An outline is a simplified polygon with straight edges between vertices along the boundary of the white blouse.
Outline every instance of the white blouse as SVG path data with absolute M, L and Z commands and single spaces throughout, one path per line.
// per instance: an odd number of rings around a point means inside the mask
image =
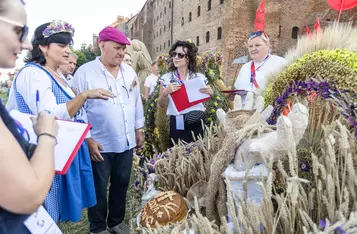
M 192 111 L 196 110 L 205 111 L 205 106 L 201 103 L 197 104 L 179 112 L 176 107 L 172 99 L 171 95 L 168 95 L 168 105 L 166 114 L 169 116 L 171 115 L 175 116 L 185 114 Z M 170 83 L 176 83 L 174 82 L 178 80 L 176 73 L 174 72 L 171 72 L 164 74 L 160 79 L 162 85 L 165 89 Z M 207 78 L 203 75 L 204 74 L 198 73 L 192 74 L 192 76 L 188 73 L 186 77 L 186 80 L 202 77 L 204 81 L 206 85 L 208 82 Z
M 282 67 L 286 65 L 286 60 L 283 58 L 279 56 L 274 55 L 270 55 L 268 59 L 265 62 L 261 63 L 254 63 L 256 71 L 255 73 L 256 75 L 256 80 L 259 86 L 259 89 L 265 90 L 268 84 L 267 83 L 266 79 L 269 75 L 270 74 L 280 70 Z M 251 84 L 251 65 L 253 61 L 251 61 L 243 65 L 235 82 L 235 89 L 240 90 L 247 90 L 252 91 L 256 90 L 256 88 L 252 82 Z
M 35 66 L 28 66 L 20 71 L 15 79 L 17 91 L 21 94 L 29 108 L 34 115 L 37 115 L 36 93 L 39 91 L 39 112 L 44 110 L 48 111 L 59 119 L 66 120 L 70 120 L 72 119 L 69 114 L 67 108 L 66 103 L 61 104 L 57 104 L 55 96 L 52 91 L 52 80 L 46 72 Z M 16 102 L 15 91 L 14 89 L 15 85 L 12 85 L 9 95 L 8 101 L 6 105 L 7 110 L 10 111 L 14 109 L 19 109 Z M 71 89 L 63 86 L 59 83 L 64 90 L 72 97 L 75 97 L 75 95 Z

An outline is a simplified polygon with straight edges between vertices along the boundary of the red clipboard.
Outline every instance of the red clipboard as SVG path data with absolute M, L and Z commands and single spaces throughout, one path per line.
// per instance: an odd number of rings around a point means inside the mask
M 67 172 L 73 161 L 85 138 L 91 127 L 91 126 L 89 123 L 87 127 L 80 138 L 71 154 L 62 170 L 63 171 L 55 171 L 55 174 L 61 175 L 65 175 Z
M 181 84 L 181 88 L 173 93 L 170 94 L 173 101 L 175 105 L 177 110 L 180 112 L 190 107 L 206 101 L 210 99 L 210 97 L 198 100 L 193 102 L 189 102 L 189 101 L 186 89 L 185 84 Z

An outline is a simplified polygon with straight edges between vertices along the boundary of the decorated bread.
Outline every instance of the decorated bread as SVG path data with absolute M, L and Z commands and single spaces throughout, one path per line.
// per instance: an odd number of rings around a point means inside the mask
M 165 226 L 169 224 L 178 222 L 183 220 L 187 214 L 188 210 L 187 206 L 183 197 L 179 194 L 173 191 L 169 191 L 165 192 L 161 192 L 154 198 L 147 203 L 142 210 L 140 224 L 144 227 L 149 227 L 154 228 L 158 226 Z

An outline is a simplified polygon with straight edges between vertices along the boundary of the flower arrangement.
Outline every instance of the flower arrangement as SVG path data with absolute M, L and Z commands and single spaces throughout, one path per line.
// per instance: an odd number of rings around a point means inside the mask
M 357 88 L 357 53 L 342 49 L 338 49 L 334 50 L 320 50 L 303 56 L 277 76 L 271 84 L 268 87 L 265 93 L 265 100 L 266 104 L 273 104 L 282 93 L 286 86 L 298 81 L 303 81 L 310 78 L 315 77 L 319 78 L 320 77 L 324 79 L 329 83 L 333 84 L 340 90 L 345 90 L 350 91 L 355 95 Z
M 47 38 L 55 34 L 66 32 L 64 33 L 69 33 L 73 36 L 75 31 L 71 24 L 68 23 L 64 21 L 58 20 L 54 21 L 52 21 L 43 32 L 42 34 L 44 38 Z

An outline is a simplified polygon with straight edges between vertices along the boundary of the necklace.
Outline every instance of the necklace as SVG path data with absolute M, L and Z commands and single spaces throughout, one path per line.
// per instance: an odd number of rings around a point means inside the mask
M 54 75 L 58 77 L 56 78 L 58 78 L 60 83 L 62 83 L 62 81 L 63 81 L 61 77 L 58 73 L 59 72 L 56 72 L 48 66 L 46 65 L 45 64 L 45 68 L 49 70 L 51 73 L 56 74 Z M 64 82 L 66 86 L 68 85 L 66 84 L 68 83 Z
M 51 72 L 55 74 L 56 76 L 60 77 L 59 74 L 49 67 L 50 66 L 45 65 L 45 69 L 46 68 Z

